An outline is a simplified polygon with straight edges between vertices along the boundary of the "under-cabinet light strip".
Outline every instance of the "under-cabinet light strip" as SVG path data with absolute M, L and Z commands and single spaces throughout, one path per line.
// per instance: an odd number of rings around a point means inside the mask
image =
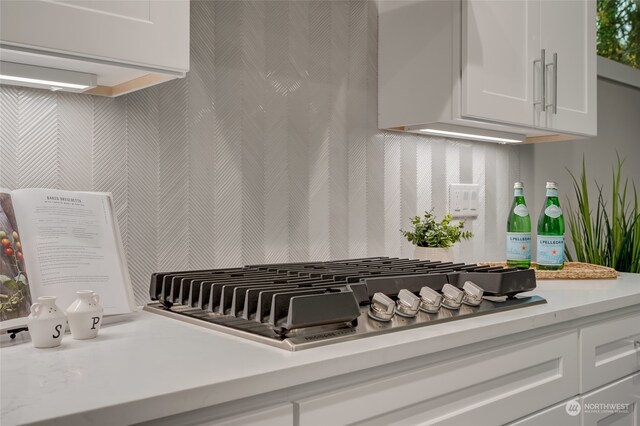
M 45 86 L 49 86 L 52 88 L 61 87 L 75 89 L 86 89 L 91 86 L 69 83 L 61 82 L 29 78 L 15 76 L 5 75 L 0 75 L 0 80 L 6 80 L 19 82 L 26 83 L 39 84 Z
M 501 142 L 508 143 L 520 143 L 523 141 L 521 140 L 487 136 L 468 133 L 455 132 L 442 130 L 425 128 L 426 129 L 420 129 L 421 132 L 436 134 L 446 136 L 458 137 L 471 138 L 483 141 Z

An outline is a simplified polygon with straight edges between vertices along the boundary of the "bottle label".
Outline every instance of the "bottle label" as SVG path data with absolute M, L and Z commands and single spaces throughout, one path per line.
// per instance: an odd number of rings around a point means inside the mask
M 558 266 L 563 264 L 564 260 L 564 236 L 549 236 L 539 235 L 537 238 L 537 263 L 542 265 L 551 266 Z
M 515 188 L 514 191 L 514 196 L 524 196 L 524 192 L 523 188 Z
M 517 215 L 521 217 L 525 217 L 529 215 L 528 209 L 526 205 L 522 204 L 517 204 L 513 211 L 516 215 Z
M 558 190 L 554 188 L 548 188 L 550 189 L 546 189 L 546 197 L 558 197 Z
M 562 211 L 560 207 L 553 204 L 548 206 L 545 210 L 545 215 L 551 218 L 557 218 L 562 215 Z
M 531 260 L 531 233 L 527 233 L 507 232 L 507 260 Z

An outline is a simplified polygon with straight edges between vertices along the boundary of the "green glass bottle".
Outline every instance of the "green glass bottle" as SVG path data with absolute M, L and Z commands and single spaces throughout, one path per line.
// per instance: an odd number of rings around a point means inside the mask
M 524 268 L 529 268 L 531 264 L 531 221 L 528 209 L 525 202 L 523 186 L 523 182 L 514 182 L 514 197 L 507 223 L 507 263 L 509 267 Z
M 538 222 L 537 251 L 537 269 L 546 270 L 559 270 L 563 268 L 564 258 L 564 235 L 565 229 L 563 216 L 558 197 L 558 191 L 556 182 L 546 182 L 546 200 L 541 212 Z

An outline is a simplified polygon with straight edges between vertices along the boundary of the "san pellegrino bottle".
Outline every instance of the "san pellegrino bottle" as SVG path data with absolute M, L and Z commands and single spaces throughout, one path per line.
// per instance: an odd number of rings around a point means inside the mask
M 565 228 L 562 210 L 559 202 L 557 184 L 554 182 L 546 182 L 546 200 L 538 220 L 537 253 L 537 269 L 546 270 L 559 270 L 563 268 L 564 258 L 564 236 Z
M 529 268 L 531 264 L 531 221 L 528 209 L 525 202 L 523 184 L 522 182 L 514 182 L 514 197 L 507 223 L 507 263 L 509 267 L 524 268 Z

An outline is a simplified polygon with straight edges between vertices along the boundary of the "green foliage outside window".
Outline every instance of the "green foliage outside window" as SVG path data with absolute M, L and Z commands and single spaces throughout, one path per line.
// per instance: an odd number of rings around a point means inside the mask
M 601 56 L 640 69 L 640 0 L 597 0 L 597 53 Z

